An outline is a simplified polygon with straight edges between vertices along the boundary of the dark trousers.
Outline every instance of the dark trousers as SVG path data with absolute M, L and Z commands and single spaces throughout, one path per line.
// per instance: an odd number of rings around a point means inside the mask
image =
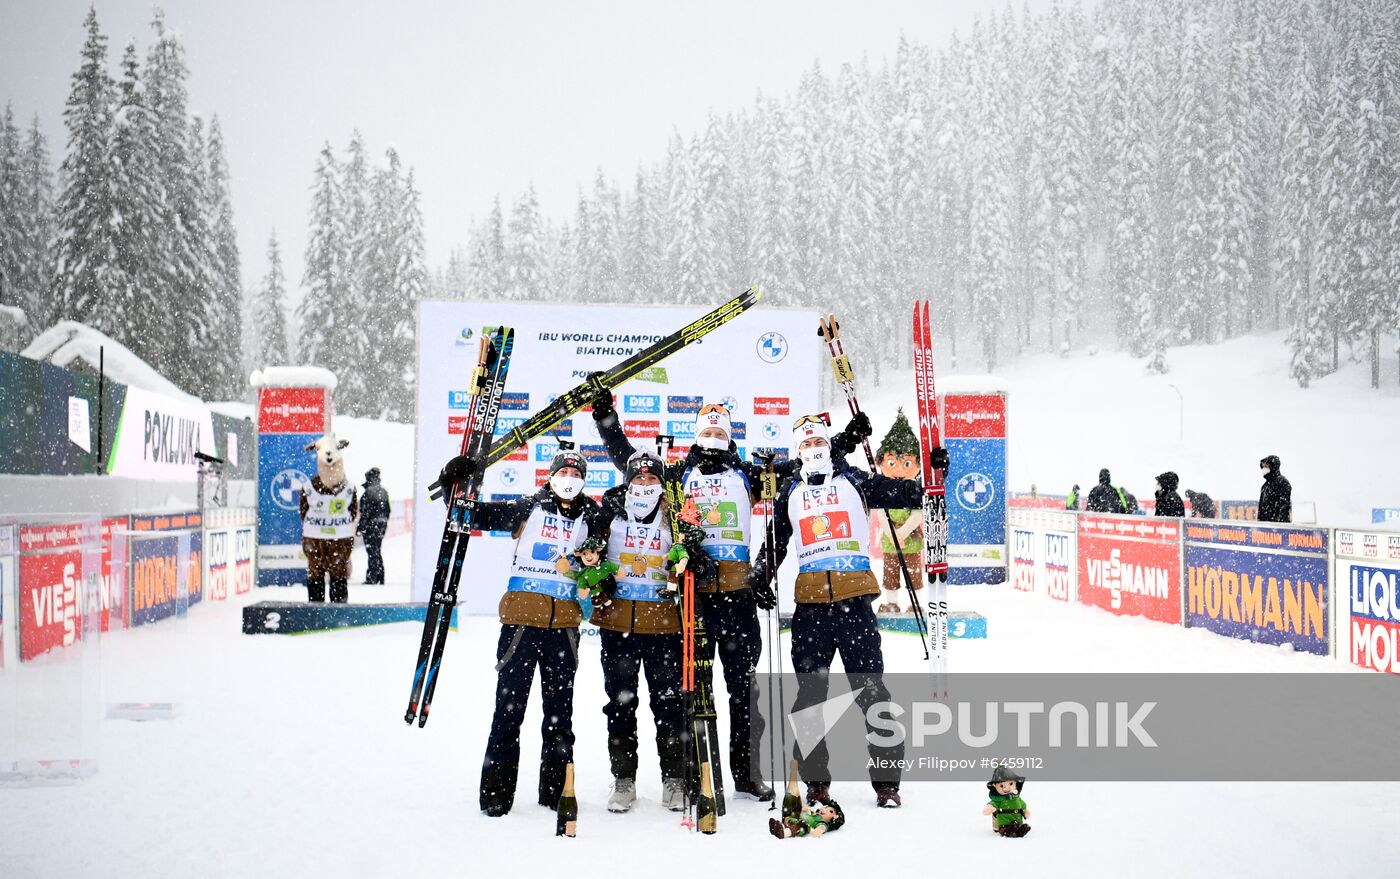
M 385 581 L 385 573 L 382 552 L 382 543 L 386 532 L 385 523 L 375 522 L 368 525 L 362 533 L 367 557 L 367 568 L 365 580 L 365 585 L 382 585 Z
M 635 778 L 638 766 L 638 734 L 636 718 L 640 672 L 645 673 L 651 710 L 656 728 L 656 740 L 662 778 L 680 778 L 682 773 L 681 732 L 683 712 L 680 669 L 681 647 L 679 634 L 627 634 L 604 629 L 600 631 L 602 668 L 608 701 L 603 710 L 607 718 L 609 755 L 614 778 Z
M 883 682 L 884 664 L 877 621 L 868 596 L 859 596 L 828 604 L 797 604 L 792 623 L 792 659 L 794 672 L 798 675 L 798 691 L 792 708 L 793 714 L 826 700 L 833 657 L 839 652 L 852 690 L 862 689 L 855 702 L 863 714 L 873 703 L 889 700 L 889 693 Z M 902 759 L 905 749 L 902 744 L 892 747 L 869 746 L 870 757 L 877 761 L 870 770 L 872 785 L 899 784 L 900 774 L 898 768 L 875 768 L 890 765 L 887 761 Z M 804 758 L 795 746 L 793 754 L 799 761 L 799 775 L 806 782 L 831 782 L 826 744 L 822 741 Z M 867 724 L 867 733 L 877 729 Z
M 705 657 L 713 660 L 718 655 L 729 696 L 729 718 L 730 740 L 729 770 L 737 783 L 748 782 L 751 771 L 751 738 L 761 736 L 764 728 L 763 716 L 752 711 L 750 692 L 751 677 L 760 659 L 762 644 L 756 604 L 751 589 L 717 593 L 698 593 L 701 613 L 710 645 Z
M 512 807 L 520 758 L 520 733 L 537 665 L 541 671 L 543 711 L 539 803 L 555 807 L 562 791 L 565 765 L 572 760 L 574 737 L 572 728 L 573 686 L 577 665 L 577 629 L 549 629 L 526 626 L 503 625 L 498 642 L 496 702 L 481 775 L 480 806 L 483 810 L 492 805 Z

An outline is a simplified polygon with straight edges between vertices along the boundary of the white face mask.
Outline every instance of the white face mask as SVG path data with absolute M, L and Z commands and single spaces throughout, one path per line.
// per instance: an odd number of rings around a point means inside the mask
M 554 493 L 562 499 L 570 500 L 577 496 L 582 490 L 584 485 L 584 479 L 580 477 L 568 476 L 557 473 L 550 477 L 549 484 Z
M 723 438 L 710 436 L 703 436 L 696 439 L 695 444 L 704 449 L 718 450 L 722 451 L 728 449 L 729 445 L 729 441 Z
M 627 511 L 634 517 L 640 519 L 650 514 L 655 508 L 661 497 L 665 487 L 661 484 L 649 485 L 638 485 L 634 484 L 627 487 L 626 498 Z
M 798 454 L 802 464 L 802 472 L 804 476 L 827 475 L 832 472 L 832 465 L 829 446 L 815 446 L 799 450 Z

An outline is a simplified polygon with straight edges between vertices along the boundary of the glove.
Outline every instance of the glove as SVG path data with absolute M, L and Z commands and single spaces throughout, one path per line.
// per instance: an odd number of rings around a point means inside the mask
M 465 455 L 459 455 L 448 461 L 441 470 L 438 478 L 437 487 L 441 490 L 444 502 L 450 504 L 451 498 L 451 487 L 462 480 L 480 471 L 480 465 L 478 461 Z
M 932 450 L 930 454 L 931 464 L 934 469 L 944 470 L 948 469 L 950 461 L 948 452 L 945 447 L 939 447 Z
M 617 583 L 615 575 L 609 574 L 599 581 L 594 588 L 603 599 L 602 603 L 605 605 L 610 602 L 613 597 L 616 593 Z
M 854 438 L 857 443 L 871 436 L 874 431 L 869 416 L 863 412 L 857 412 L 848 423 L 843 432 Z
M 600 421 L 615 413 L 612 390 L 608 388 L 602 388 L 597 391 L 591 403 L 593 417 L 595 421 Z M 591 378 L 601 373 L 592 373 Z
M 769 579 L 765 572 L 760 567 L 756 566 L 749 573 L 746 578 L 746 583 L 752 591 L 758 608 L 765 610 L 773 610 L 777 604 L 776 595 L 769 584 Z

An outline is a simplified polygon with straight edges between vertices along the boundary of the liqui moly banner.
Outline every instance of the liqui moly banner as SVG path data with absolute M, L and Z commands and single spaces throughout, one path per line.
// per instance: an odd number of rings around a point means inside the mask
M 420 521 L 414 532 L 413 598 L 427 600 L 445 516 L 443 503 L 428 501 L 426 491 L 444 462 L 459 452 L 471 400 L 467 388 L 483 330 L 502 324 L 515 328 L 513 354 L 497 431 L 499 436 L 548 404 L 556 395 L 582 382 L 590 372 L 607 369 L 703 314 L 709 307 L 655 307 L 483 302 L 421 302 L 419 307 L 418 394 L 414 512 Z M 614 390 L 614 404 L 626 435 L 634 446 L 653 449 L 657 433 L 676 436 L 674 455 L 683 455 L 693 440 L 696 415 L 705 403 L 723 403 L 731 410 L 732 436 L 744 461 L 758 448 L 777 448 L 781 456 L 789 451 L 792 421 L 799 415 L 819 412 L 820 345 L 815 312 L 759 308 L 743 315 Z M 582 411 L 489 469 L 482 481 L 486 499 L 506 499 L 533 492 L 543 480 L 561 439 L 575 443 L 589 464 L 584 491 L 594 496 L 619 483 L 620 475 L 608 458 L 589 411 Z M 505 578 L 512 541 L 508 535 L 484 535 L 471 541 L 471 569 L 480 573 L 481 588 L 463 589 L 460 598 L 469 613 L 494 613 Z M 730 295 L 716 292 L 715 304 Z
M 301 488 L 315 472 L 315 457 L 305 448 L 329 430 L 330 423 L 330 390 L 324 387 L 295 387 L 265 386 L 259 388 L 258 415 L 258 477 L 257 586 L 288 585 L 305 582 L 306 559 L 301 549 L 302 528 L 299 509 Z
M 950 467 L 947 479 L 947 504 L 949 516 L 948 556 L 951 583 L 997 583 L 1005 581 L 1007 572 L 1006 546 L 1007 542 L 1007 398 L 1004 392 L 982 393 L 946 393 L 942 397 L 944 443 L 950 454 Z
M 1013 508 L 1009 513 L 1011 581 L 1017 591 L 1038 593 L 1059 601 L 1070 602 L 1074 600 L 1077 577 L 1076 554 L 1076 516 L 1072 512 Z
M 1329 532 L 1324 529 L 1294 528 L 1239 522 L 1211 522 L 1186 519 L 1184 558 L 1186 573 L 1185 626 L 1205 628 L 1222 635 L 1267 644 L 1288 644 L 1299 650 L 1326 656 L 1331 652 L 1329 612 Z
M 1081 602 L 1120 615 L 1135 615 L 1166 623 L 1181 624 L 1180 544 L 1181 536 L 1180 520 L 1129 516 L 1080 514 L 1078 518 L 1078 595 Z
M 1360 667 L 1400 675 L 1400 533 L 1388 532 L 1337 530 L 1335 534 L 1337 616 L 1336 635 L 1337 655 Z

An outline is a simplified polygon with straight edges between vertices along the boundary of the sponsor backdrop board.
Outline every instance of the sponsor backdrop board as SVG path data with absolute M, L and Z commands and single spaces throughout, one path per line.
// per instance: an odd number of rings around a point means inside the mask
M 1004 393 L 980 392 L 942 394 L 944 445 L 949 449 L 950 463 L 947 480 L 949 582 L 954 583 L 1005 583 L 1007 572 L 1006 549 L 1007 398 Z
M 1294 649 L 1321 655 L 1330 654 L 1328 530 L 1186 520 L 1184 553 L 1186 603 L 1184 625 L 1203 628 L 1222 635 L 1265 644 L 1291 644 Z
M 444 462 L 459 452 L 468 403 L 466 389 L 483 328 L 504 324 L 516 329 L 514 348 L 497 434 L 519 424 L 561 392 L 580 383 L 590 372 L 607 369 L 705 313 L 728 295 L 717 295 L 712 305 L 692 308 L 441 302 L 420 303 L 416 456 L 413 599 L 427 600 L 445 516 L 442 504 L 428 502 L 426 490 Z M 725 402 L 733 411 L 734 439 L 747 461 L 753 448 L 772 447 L 788 450 L 794 416 L 818 410 L 820 362 L 816 312 L 759 308 L 744 314 L 615 391 L 615 406 L 634 445 L 650 447 L 656 433 L 674 434 L 681 454 L 691 445 L 696 411 L 705 402 Z M 560 437 L 576 443 L 589 462 L 586 491 L 596 496 L 619 482 L 620 475 L 608 460 L 588 411 L 569 417 L 553 435 L 542 437 L 489 469 L 482 487 L 486 499 L 505 499 L 529 493 L 543 482 Z M 468 613 L 494 613 L 504 583 L 512 544 L 507 535 L 474 537 L 459 596 Z M 844 412 L 832 413 L 838 429 L 845 424 Z
M 1181 624 L 1180 544 L 1182 520 L 1131 516 L 1078 514 L 1077 590 L 1080 602 L 1120 615 L 1137 615 L 1161 622 Z
M 301 548 L 302 527 L 299 512 L 301 487 L 316 472 L 314 455 L 305 447 L 320 437 L 330 426 L 330 392 L 322 387 L 285 387 L 270 386 L 259 388 L 258 419 L 258 519 L 257 586 L 283 586 L 305 583 L 306 560 Z
M 1335 531 L 1336 587 L 1336 656 L 1359 667 L 1400 675 L 1400 533 L 1344 530 Z

